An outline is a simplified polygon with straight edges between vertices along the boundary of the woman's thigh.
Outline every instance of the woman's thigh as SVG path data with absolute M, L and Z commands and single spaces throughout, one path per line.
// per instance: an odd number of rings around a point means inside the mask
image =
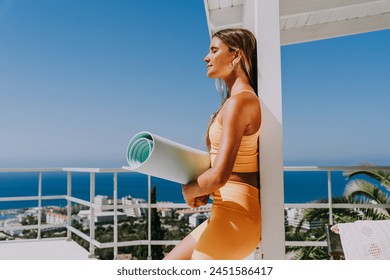
M 164 258 L 164 260 L 190 260 L 197 243 L 195 239 L 190 235 L 187 235 L 184 239 L 173 248 Z

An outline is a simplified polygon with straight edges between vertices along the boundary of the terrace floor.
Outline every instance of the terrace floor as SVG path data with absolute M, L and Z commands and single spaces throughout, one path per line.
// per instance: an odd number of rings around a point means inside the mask
M 92 260 L 89 257 L 89 252 L 83 248 L 74 241 L 67 241 L 64 239 L 57 239 L 53 240 L 26 240 L 7 242 L 0 242 L 0 260 Z

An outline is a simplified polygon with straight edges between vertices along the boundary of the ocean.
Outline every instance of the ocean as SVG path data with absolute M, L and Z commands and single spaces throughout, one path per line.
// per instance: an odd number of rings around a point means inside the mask
M 285 203 L 303 203 L 312 201 L 327 197 L 327 172 L 314 171 L 298 172 L 285 171 L 284 175 L 285 187 L 284 191 L 285 199 Z M 29 196 L 34 196 L 38 195 L 38 174 L 36 173 L 0 173 L 0 197 Z M 118 198 L 129 196 L 136 198 L 140 198 L 147 199 L 147 176 L 136 173 L 118 173 Z M 184 203 L 181 192 L 180 184 L 152 177 L 152 186 L 156 186 L 157 201 L 161 202 L 166 201 L 178 203 Z M 42 195 L 62 195 L 66 194 L 67 187 L 66 172 L 49 172 L 43 173 L 42 182 Z M 89 183 L 89 174 L 85 173 L 73 173 L 72 178 L 72 196 L 89 201 L 90 194 Z M 96 176 L 96 186 L 95 195 L 113 196 L 113 174 L 99 173 Z M 342 195 L 347 182 L 342 173 L 336 171 L 332 173 L 332 186 L 333 196 L 338 196 Z M 34 207 L 38 206 L 38 201 L 20 201 L 0 202 L 0 210 Z M 66 205 L 66 200 L 43 200 L 42 206 L 58 206 L 62 207 Z

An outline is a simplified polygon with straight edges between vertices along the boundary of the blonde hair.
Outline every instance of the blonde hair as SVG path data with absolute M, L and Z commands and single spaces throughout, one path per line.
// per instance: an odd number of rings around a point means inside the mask
M 232 52 L 237 50 L 241 52 L 242 58 L 240 61 L 240 65 L 248 79 L 251 86 L 254 90 L 257 96 L 258 85 L 257 87 L 257 45 L 255 36 L 249 30 L 237 28 L 230 28 L 217 31 L 213 36 L 221 40 Z M 220 111 L 226 99 L 221 102 L 222 103 L 218 110 L 212 116 L 208 125 L 206 137 L 206 145 L 209 151 L 211 146 L 209 136 L 209 130 L 210 126 L 214 121 L 216 117 Z

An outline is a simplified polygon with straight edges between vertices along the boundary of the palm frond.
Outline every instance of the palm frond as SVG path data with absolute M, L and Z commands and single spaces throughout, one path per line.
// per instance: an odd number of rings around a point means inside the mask
M 329 259 L 329 256 L 326 247 L 310 246 L 286 246 L 286 253 L 293 253 L 293 259 L 302 260 L 312 260 Z M 316 229 L 312 230 L 303 232 L 286 232 L 286 241 L 322 241 L 326 239 L 325 231 L 323 227 Z
M 344 196 L 349 197 L 365 196 L 365 197 L 369 198 L 377 203 L 382 204 L 390 204 L 390 197 L 375 185 L 365 180 L 360 179 L 356 179 L 351 181 L 347 183 L 344 193 Z
M 355 203 L 364 204 L 390 204 L 390 197 L 375 185 L 371 183 L 364 180 L 353 180 L 348 183 L 345 190 L 345 195 L 355 200 Z M 385 217 L 390 217 L 390 209 L 384 209 L 378 208 L 376 209 L 362 209 L 358 210 L 362 213 L 362 215 L 369 219 L 382 219 Z
M 360 175 L 365 175 L 379 182 L 381 186 L 385 187 L 389 192 L 390 190 L 390 171 L 384 170 L 359 170 L 357 171 L 346 171 L 342 174 L 347 177 L 345 178 L 348 180 L 355 176 Z
M 318 221 L 329 221 L 329 208 L 310 208 L 305 210 L 303 217 L 303 219 L 309 222 Z M 333 211 L 333 216 L 334 222 L 344 222 L 351 217 L 356 216 L 356 212 L 351 209 L 342 209 L 334 208 Z M 332 203 L 341 203 L 348 204 L 353 203 L 353 199 L 346 197 L 332 197 Z M 328 203 L 328 198 L 324 198 L 315 201 L 314 203 Z

